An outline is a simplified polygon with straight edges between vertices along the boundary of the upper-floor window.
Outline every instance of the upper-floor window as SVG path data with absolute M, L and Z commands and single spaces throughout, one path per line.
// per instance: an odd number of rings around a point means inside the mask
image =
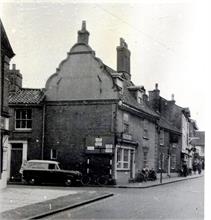
M 160 130 L 160 145 L 164 145 L 164 130 Z
M 149 122 L 145 119 L 144 118 L 143 125 L 144 125 L 143 132 L 143 138 L 148 139 L 149 139 L 149 131 L 148 133 Z
M 32 109 L 16 109 L 15 112 L 15 129 L 18 130 L 31 130 L 32 128 Z
M 127 113 L 123 113 L 123 132 L 128 134 L 129 132 L 129 115 Z

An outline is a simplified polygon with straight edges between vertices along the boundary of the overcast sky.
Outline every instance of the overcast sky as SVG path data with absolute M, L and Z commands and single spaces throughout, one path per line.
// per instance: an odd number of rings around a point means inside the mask
M 206 27 L 204 14 L 208 12 L 202 2 L 204 1 L 178 1 L 174 0 L 170 1 L 139 1 L 139 3 L 128 1 L 121 1 L 121 3 L 97 3 L 98 1 L 91 3 L 73 3 L 74 1 L 17 1 L 11 1 L 7 0 L 2 2 L 0 7 L 1 18 L 13 49 L 16 55 L 12 60 L 23 75 L 23 86 L 31 88 L 43 88 L 48 77 L 54 73 L 62 60 L 66 58 L 67 53 L 76 42 L 77 38 L 77 32 L 81 27 L 82 20 L 86 20 L 87 24 L 87 28 L 90 33 L 89 44 L 95 51 L 97 56 L 107 65 L 116 69 L 116 47 L 119 43 L 119 38 L 123 37 L 127 43 L 131 53 L 131 69 L 132 81 L 137 85 L 144 85 L 147 91 L 154 89 L 155 82 L 159 84 L 159 88 L 163 97 L 167 99 L 171 99 L 171 93 L 175 95 L 176 104 L 181 106 L 190 108 L 192 118 L 197 120 L 200 129 L 204 130 L 206 126 L 205 111 L 205 95 L 208 84 L 207 71 L 205 67 L 209 60 L 204 58 L 204 51 L 207 46 L 204 31 Z

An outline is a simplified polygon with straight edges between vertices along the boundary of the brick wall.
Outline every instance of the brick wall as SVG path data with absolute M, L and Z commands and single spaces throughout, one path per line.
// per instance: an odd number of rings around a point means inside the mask
M 28 160 L 33 159 L 41 159 L 41 155 L 42 137 L 42 126 L 43 122 L 42 120 L 43 114 L 43 110 L 42 106 L 38 107 L 31 107 L 29 106 L 25 107 L 15 106 L 11 107 L 10 105 L 10 116 L 11 114 L 10 123 L 10 130 L 12 131 L 9 140 L 27 140 L 28 144 L 27 157 Z M 21 108 L 31 108 L 32 110 L 32 130 L 30 131 L 19 131 L 15 130 L 15 110 L 16 108 L 20 109 Z
M 64 167 L 66 169 L 80 168 L 81 165 L 84 161 L 84 152 L 86 144 L 88 137 L 92 136 L 110 136 L 112 140 L 109 140 L 109 142 L 113 141 L 113 121 L 112 104 L 60 104 L 54 104 L 47 104 L 46 109 L 46 117 L 45 150 L 45 160 L 50 158 L 50 149 L 56 149 L 58 153 L 58 159 Z

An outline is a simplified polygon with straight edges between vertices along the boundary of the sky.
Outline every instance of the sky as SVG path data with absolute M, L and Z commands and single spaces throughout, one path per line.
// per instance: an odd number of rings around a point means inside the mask
M 205 114 L 206 104 L 205 100 L 206 88 L 209 87 L 208 83 L 206 66 L 207 62 L 203 55 L 207 46 L 203 32 L 206 27 L 205 18 L 206 6 L 200 1 L 173 0 L 169 1 L 160 0 L 134 1 L 99 1 L 88 1 L 56 1 L 29 1 L 23 0 L 18 1 L 2 0 L 0 9 L 1 18 L 13 49 L 16 55 L 11 62 L 16 64 L 17 69 L 19 69 L 23 76 L 23 86 L 29 88 L 41 88 L 45 87 L 46 80 L 54 73 L 62 60 L 66 58 L 67 54 L 72 46 L 76 43 L 77 37 L 77 32 L 81 27 L 82 20 L 86 20 L 87 28 L 90 33 L 89 44 L 95 51 L 97 56 L 107 65 L 116 69 L 116 48 L 119 44 L 120 37 L 124 38 L 131 52 L 131 69 L 132 81 L 137 85 L 144 85 L 146 91 L 153 90 L 157 82 L 161 93 L 160 95 L 167 99 L 171 99 L 173 93 L 177 104 L 183 107 L 189 107 L 191 112 L 191 117 L 196 120 L 200 130 L 206 130 L 206 121 Z
M 0 15 L 9 39 L 16 56 L 10 62 L 15 63 L 23 76 L 23 86 L 29 88 L 41 88 L 45 87 L 46 80 L 54 73 L 62 60 L 66 58 L 67 53 L 77 40 L 77 32 L 81 27 L 82 20 L 86 20 L 87 28 L 90 33 L 89 44 L 95 51 L 97 56 L 107 65 L 116 69 L 116 48 L 119 44 L 120 37 L 124 38 L 131 52 L 131 69 L 132 81 L 137 85 L 144 85 L 146 91 L 154 89 L 155 83 L 159 84 L 161 96 L 167 99 L 171 99 L 171 93 L 175 96 L 176 104 L 190 108 L 192 118 L 196 120 L 200 130 L 206 130 L 206 146 L 209 146 L 210 140 L 207 134 L 210 130 L 209 122 L 210 108 L 209 96 L 211 70 L 210 66 L 211 36 L 210 31 L 211 9 L 209 0 L 144 0 L 134 1 L 122 0 L 102 1 L 50 0 L 27 0 L 0 0 Z M 210 178 L 206 179 L 206 195 L 211 195 L 208 191 L 210 190 Z M 209 211 L 209 202 L 205 202 L 205 211 Z M 211 160 L 206 160 L 206 167 L 211 167 Z M 210 151 L 209 147 L 206 147 L 206 159 Z M 206 201 L 210 199 L 206 196 Z

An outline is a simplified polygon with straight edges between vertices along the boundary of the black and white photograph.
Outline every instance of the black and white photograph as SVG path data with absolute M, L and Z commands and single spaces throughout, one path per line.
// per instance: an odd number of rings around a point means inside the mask
M 107 1 L 69 0 L 1 0 L 0 5 L 1 71 L 0 78 L 0 132 L 1 136 L 0 165 L 0 220 L 29 219 L 43 219 L 54 220 L 59 219 L 126 220 L 130 219 L 167 220 L 209 220 L 209 177 L 207 171 L 209 167 L 209 146 L 207 139 L 209 126 L 209 108 L 210 81 L 208 77 L 210 61 L 210 22 L 211 18 L 208 1 L 190 0 L 142 0 L 138 1 L 120 0 Z

